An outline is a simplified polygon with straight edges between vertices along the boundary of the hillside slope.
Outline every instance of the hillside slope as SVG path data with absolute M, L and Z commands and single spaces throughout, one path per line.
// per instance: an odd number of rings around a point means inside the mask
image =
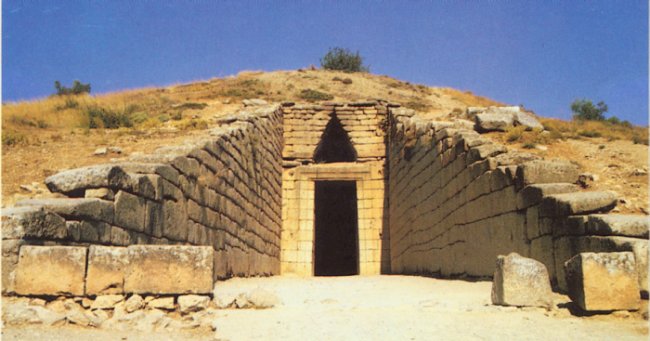
M 188 138 L 202 134 L 215 118 L 241 109 L 243 98 L 260 98 L 272 102 L 290 101 L 303 102 L 327 100 L 348 101 L 383 99 L 416 110 L 420 116 L 444 120 L 461 117 L 468 106 L 504 105 L 495 101 L 463 91 L 412 84 L 384 76 L 360 73 L 348 73 L 319 70 L 297 70 L 299 71 L 243 72 L 235 76 L 158 88 L 147 88 L 92 96 L 54 97 L 26 102 L 2 104 L 2 131 L 2 205 L 6 206 L 23 197 L 51 196 L 42 184 L 44 178 L 60 170 L 104 162 L 131 153 L 150 152 L 162 145 L 177 144 Z M 639 127 L 609 127 L 600 123 L 588 125 L 552 120 L 543 120 L 545 126 L 552 130 L 550 135 L 537 132 L 512 132 L 489 135 L 515 149 L 524 149 L 549 157 L 563 157 L 575 160 L 598 179 L 592 186 L 614 188 L 625 197 L 626 204 L 621 206 L 621 212 L 648 212 L 647 177 L 647 145 L 632 143 L 632 139 L 647 141 L 647 129 Z M 94 151 L 102 147 L 120 147 L 122 154 L 109 152 L 103 155 L 94 155 Z M 609 167 L 614 159 L 619 166 Z M 514 133 L 522 135 L 515 139 L 511 138 Z

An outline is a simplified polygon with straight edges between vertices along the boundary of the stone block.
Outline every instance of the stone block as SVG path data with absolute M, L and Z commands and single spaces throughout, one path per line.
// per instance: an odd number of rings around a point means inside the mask
M 484 113 L 476 114 L 475 118 L 476 128 L 479 132 L 500 131 L 506 131 L 507 128 L 514 126 L 514 118 L 511 112 L 507 112 L 501 113 L 494 112 L 496 113 Z
M 577 185 L 568 183 L 548 183 L 544 184 L 533 184 L 525 187 L 518 192 L 517 204 L 517 208 L 520 209 L 526 208 L 540 203 L 544 197 L 553 194 L 559 194 L 576 192 L 580 189 Z
M 540 205 L 540 216 L 552 216 L 557 217 L 584 214 L 596 212 L 608 212 L 616 206 L 618 196 L 615 192 L 609 191 L 604 191 L 600 192 L 580 192 L 560 194 L 555 194 L 545 197 Z
M 113 222 L 114 213 L 113 202 L 94 198 L 49 198 L 47 199 L 30 199 L 17 202 L 16 206 L 22 207 L 29 206 L 37 208 L 43 208 L 59 215 L 66 219 L 81 220 L 96 220 L 111 223 Z
M 553 222 L 553 235 L 557 237 L 560 236 L 580 236 L 585 235 L 586 229 L 587 220 L 587 216 L 577 215 L 579 216 L 574 216 L 555 218 L 552 219 Z M 550 219 L 552 218 L 543 218 L 546 219 Z
M 15 207 L 2 210 L 2 239 L 26 238 L 47 239 L 62 239 L 67 237 L 67 231 L 65 221 L 61 216 L 38 207 Z
M 642 238 L 648 239 L 650 221 L 646 215 L 614 215 L 608 214 L 604 215 L 600 214 L 598 215 L 589 215 L 586 229 L 588 234 L 601 235 L 615 235 Z
M 520 187 L 524 187 L 531 184 L 554 183 L 574 183 L 577 181 L 579 174 L 578 166 L 566 161 L 557 161 L 535 160 L 533 161 L 525 162 L 517 168 L 517 180 Z
M 129 178 L 125 171 L 118 165 L 107 164 L 109 165 L 96 165 L 69 170 L 58 173 L 45 179 L 45 183 L 50 191 L 69 194 L 76 196 L 83 196 L 83 190 L 88 189 L 106 187 L 118 187 L 127 183 Z
M 128 247 L 129 263 L 125 276 L 125 292 L 143 294 L 183 294 L 187 293 L 202 294 L 211 292 L 213 284 L 214 251 L 212 247 L 192 246 L 132 245 Z
M 578 254 L 565 263 L 566 278 L 569 296 L 583 311 L 635 310 L 639 309 L 640 299 L 635 260 L 632 252 L 601 253 L 588 253 Z
M 94 189 L 86 189 L 85 192 L 85 198 L 96 198 L 106 200 L 113 200 L 115 195 L 114 191 L 108 188 L 98 188 Z
M 124 291 L 124 275 L 128 262 L 128 255 L 127 248 L 123 247 L 119 247 L 97 246 L 93 245 L 89 247 L 88 262 L 88 267 L 86 279 L 86 295 L 93 295 L 122 294 Z
M 97 221 L 66 221 L 66 225 L 68 230 L 68 234 L 71 239 L 77 242 L 100 243 L 104 243 L 109 244 L 111 241 L 112 226 L 106 223 Z
M 519 111 L 514 114 L 514 120 L 516 126 L 525 126 L 526 130 L 530 130 L 535 129 L 544 130 L 543 126 L 537 119 L 533 114 L 523 111 Z
M 145 216 L 145 233 L 153 236 L 159 238 L 163 236 L 163 223 L 164 219 L 163 212 L 163 204 L 153 201 L 147 200 L 145 204 L 146 209 Z
M 188 233 L 188 226 L 187 205 L 185 200 L 178 201 L 164 200 L 162 210 L 163 214 L 162 229 L 163 236 L 170 239 L 180 241 L 186 241 Z
M 134 238 L 130 232 L 122 228 L 115 226 L 111 226 L 111 244 L 119 246 L 127 246 L 134 243 Z
M 80 296 L 84 295 L 84 285 L 86 270 L 87 249 L 83 247 L 61 246 L 22 246 L 20 250 L 18 264 L 16 271 L 16 281 L 15 285 L 16 293 L 23 295 L 67 295 Z
M 19 248 L 26 242 L 22 239 L 2 239 L 2 256 L 1 260 L 2 278 L 2 292 L 3 294 L 15 292 L 15 275 L 19 257 Z
M 143 232 L 145 231 L 145 213 L 146 209 L 145 204 L 145 199 L 141 197 L 123 191 L 119 191 L 115 197 L 115 215 L 114 224 L 134 231 Z
M 518 306 L 536 306 L 550 308 L 552 304 L 552 295 L 549 277 L 546 267 L 540 262 L 533 259 L 522 257 L 515 253 L 511 253 L 507 256 L 498 256 L 493 281 L 491 298 L 493 304 L 497 305 Z

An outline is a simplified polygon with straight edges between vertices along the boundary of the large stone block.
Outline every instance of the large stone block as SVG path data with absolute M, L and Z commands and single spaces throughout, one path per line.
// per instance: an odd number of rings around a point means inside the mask
M 124 275 L 128 261 L 128 255 L 127 248 L 123 247 L 93 246 L 89 246 L 88 263 L 88 267 L 86 279 L 86 295 L 93 295 L 120 294 L 124 292 Z
M 615 192 L 609 191 L 603 191 L 601 192 L 580 192 L 550 195 L 544 198 L 540 206 L 541 208 L 540 212 L 542 216 L 563 216 L 576 215 L 597 212 L 608 212 L 616 206 L 618 196 Z
M 79 296 L 84 295 L 84 282 L 86 271 L 86 263 L 87 249 L 83 247 L 59 246 L 21 246 L 16 272 L 16 281 L 15 288 L 17 293 L 23 295 L 70 295 Z
M 523 187 L 531 184 L 552 183 L 574 183 L 578 180 L 579 170 L 577 165 L 564 161 L 557 161 L 536 160 L 532 161 L 526 162 L 517 168 L 517 180 L 520 186 Z
M 174 201 L 170 200 L 166 200 L 163 202 L 162 213 L 162 232 L 164 237 L 174 240 L 181 241 L 186 241 L 188 233 L 188 226 L 187 205 L 185 200 Z
M 518 192 L 517 204 L 517 208 L 520 209 L 526 208 L 540 203 L 544 197 L 553 194 L 559 194 L 576 192 L 580 189 L 577 185 L 568 183 L 547 183 L 543 184 L 533 184 L 525 187 Z
M 129 293 L 150 294 L 183 294 L 187 293 L 202 294 L 211 292 L 213 284 L 214 251 L 212 247 L 194 246 L 133 245 L 128 247 L 129 263 L 125 276 L 125 292 Z
M 587 233 L 599 235 L 616 235 L 648 239 L 650 221 L 646 215 L 614 215 L 608 214 L 604 215 L 600 214 L 598 215 L 590 215 L 586 226 L 587 228 Z
M 618 252 L 616 253 L 581 253 L 575 256 L 565 263 L 566 279 L 568 286 L 569 297 L 584 311 L 638 310 L 640 305 L 640 299 L 635 260 L 632 252 Z
M 123 169 L 117 165 L 107 164 L 109 165 L 96 165 L 69 170 L 58 173 L 45 179 L 45 183 L 50 191 L 71 194 L 82 194 L 74 196 L 79 196 L 83 195 L 83 190 L 90 188 L 111 187 L 118 187 L 128 182 L 129 177 Z
M 520 306 L 536 306 L 550 308 L 552 304 L 552 296 L 549 276 L 546 267 L 540 262 L 533 259 L 522 257 L 516 253 L 512 253 L 507 256 L 498 256 L 497 261 L 496 270 L 494 274 L 491 298 L 493 304 L 499 305 Z
M 17 202 L 15 206 L 23 207 L 27 206 L 44 209 L 55 213 L 67 219 L 80 220 L 88 219 L 101 221 L 109 223 L 113 223 L 114 211 L 113 202 L 94 198 L 49 198 L 47 199 L 30 199 Z
M 39 207 L 15 207 L 2 210 L 2 239 L 26 238 L 49 239 L 62 239 L 67 237 L 67 231 L 65 221 L 62 217 L 56 214 Z
M 115 197 L 115 217 L 114 224 L 134 231 L 144 232 L 145 228 L 145 213 L 146 209 L 145 204 L 145 199 L 141 197 L 123 191 L 119 191 Z
M 1 259 L 2 279 L 2 293 L 15 293 L 15 275 L 19 257 L 19 248 L 26 242 L 22 239 L 2 239 L 2 255 Z
M 479 131 L 483 132 L 494 131 L 504 131 L 508 128 L 514 126 L 514 118 L 511 112 L 495 112 L 493 113 L 480 113 L 475 116 L 476 127 Z

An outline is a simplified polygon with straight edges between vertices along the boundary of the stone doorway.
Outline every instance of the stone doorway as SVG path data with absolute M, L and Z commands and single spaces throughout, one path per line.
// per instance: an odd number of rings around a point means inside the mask
M 315 225 L 314 256 L 314 276 L 342 276 L 359 274 L 359 243 L 356 181 L 315 181 L 314 213 Z

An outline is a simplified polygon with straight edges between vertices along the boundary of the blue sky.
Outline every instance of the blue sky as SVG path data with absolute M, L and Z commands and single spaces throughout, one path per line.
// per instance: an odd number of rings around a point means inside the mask
M 75 79 L 91 83 L 94 93 L 149 86 L 158 86 L 235 74 L 242 70 L 264 70 L 295 69 L 317 63 L 329 47 L 339 46 L 359 51 L 374 74 L 384 74 L 403 80 L 435 86 L 450 86 L 512 104 L 522 104 L 543 116 L 570 118 L 569 104 L 576 98 L 603 100 L 609 105 L 610 114 L 643 125 L 648 125 L 648 2 L 643 0 L 605 1 L 243 1 L 234 2 L 193 0 L 123 1 L 2 1 L 2 101 L 37 98 L 52 94 L 55 79 L 69 85 Z

